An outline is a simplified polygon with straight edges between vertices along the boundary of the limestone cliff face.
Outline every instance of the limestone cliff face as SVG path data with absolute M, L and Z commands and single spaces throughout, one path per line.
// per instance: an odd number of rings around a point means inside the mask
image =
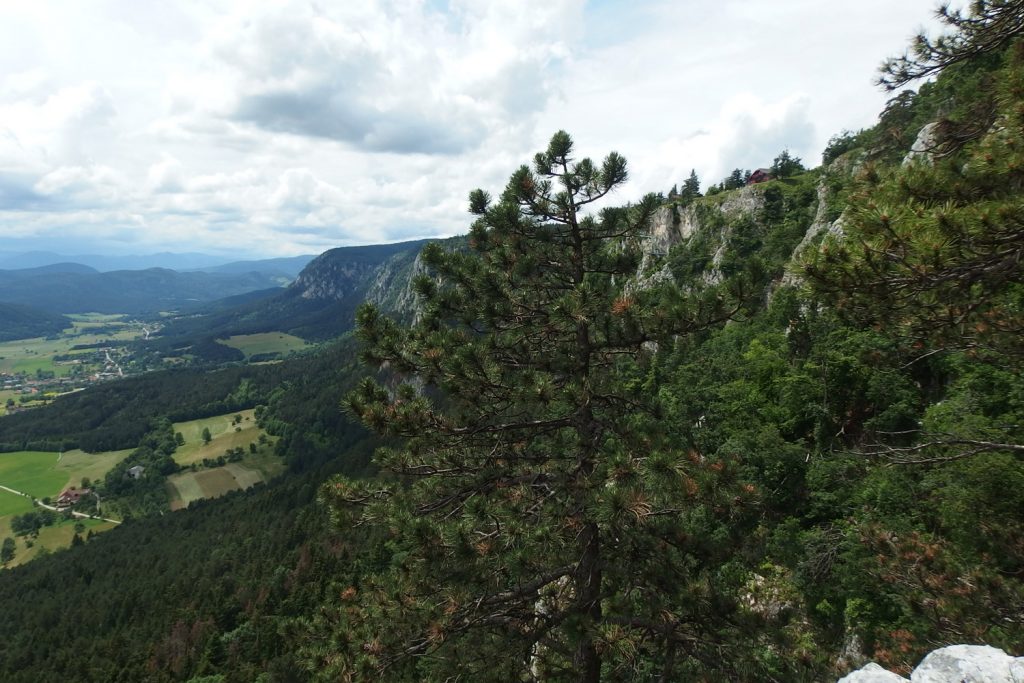
M 416 297 L 413 287 L 414 280 L 420 275 L 426 273 L 427 269 L 421 257 L 420 251 L 399 254 L 391 258 L 377 270 L 367 288 L 366 301 L 374 305 L 383 311 L 405 322 L 415 321 L 418 310 Z
M 660 257 L 666 256 L 672 247 L 690 238 L 699 232 L 718 227 L 725 227 L 743 217 L 754 217 L 764 206 L 763 188 L 756 184 L 719 196 L 701 199 L 684 208 L 668 205 L 661 207 L 653 217 L 648 235 L 643 238 L 642 246 L 644 259 L 639 269 L 642 273 Z
M 298 293 L 303 299 L 340 300 L 358 291 L 370 280 L 380 267 L 378 264 L 348 262 L 335 257 L 333 249 L 316 258 L 305 268 L 291 285 L 291 289 Z
M 384 245 L 376 245 L 361 247 L 344 247 L 328 250 L 309 262 L 289 288 L 289 296 L 316 301 L 339 301 L 355 295 L 365 296 L 367 291 L 387 273 L 393 273 L 398 264 L 413 260 L 426 241 L 418 241 Z
M 703 245 L 711 245 L 714 251 L 709 265 L 702 275 L 703 283 L 712 284 L 721 280 L 720 266 L 727 252 L 733 227 L 743 221 L 757 221 L 765 205 L 764 188 L 757 184 L 723 194 L 699 199 L 686 207 L 667 205 L 660 208 L 653 217 L 648 232 L 641 240 L 642 259 L 636 276 L 626 287 L 632 289 L 649 287 L 673 277 L 667 261 L 670 251 L 681 245 L 684 249 L 693 242 L 701 241 Z

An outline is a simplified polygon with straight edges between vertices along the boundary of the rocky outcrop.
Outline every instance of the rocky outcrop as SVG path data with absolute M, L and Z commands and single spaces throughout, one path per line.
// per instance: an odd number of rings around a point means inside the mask
M 843 233 L 843 214 L 833 221 L 828 221 L 828 186 L 823 178 L 817 185 L 817 207 L 815 217 L 802 238 L 792 252 L 791 263 L 797 263 L 800 257 L 808 247 L 826 233 L 834 236 L 841 237 Z M 788 270 L 782 279 L 780 284 L 784 286 L 800 286 L 801 278 L 792 270 Z
M 953 645 L 934 651 L 927 655 L 907 679 L 886 670 L 873 662 L 840 679 L 838 683 L 1024 683 L 1024 657 L 1014 657 L 995 647 L 971 645 Z
M 938 122 L 932 122 L 925 125 L 919 132 L 910 150 L 906 155 L 903 161 L 903 165 L 908 165 L 916 160 L 931 163 L 938 141 Z
M 886 670 L 877 664 L 872 662 L 863 667 L 840 679 L 838 683 L 906 683 L 907 679 Z
M 427 269 L 422 259 L 419 251 L 400 254 L 393 257 L 380 268 L 370 282 L 365 297 L 367 302 L 400 319 L 410 321 L 415 320 L 417 311 L 416 296 L 412 284 L 419 275 L 426 273 Z
M 304 299 L 327 300 L 339 300 L 355 293 L 372 277 L 380 266 L 374 264 L 339 261 L 332 258 L 332 250 L 324 253 L 307 266 L 291 286 Z
M 763 190 L 757 186 L 749 186 L 729 193 L 720 200 L 713 198 L 702 199 L 682 208 L 672 205 L 663 206 L 654 214 L 647 233 L 640 242 L 642 257 L 636 278 L 626 288 L 642 289 L 671 278 L 671 274 L 664 263 L 665 258 L 674 246 L 690 239 L 700 232 L 714 232 L 713 239 L 717 246 L 710 269 L 705 275 L 706 282 L 713 283 L 721 278 L 717 270 L 725 253 L 725 245 L 728 241 L 730 224 L 744 217 L 754 217 L 764 208 Z
M 416 255 L 427 241 L 421 240 L 412 242 L 356 247 L 344 247 L 328 250 L 311 261 L 289 287 L 289 294 L 309 300 L 338 301 L 363 292 L 380 273 L 393 257 L 409 254 Z

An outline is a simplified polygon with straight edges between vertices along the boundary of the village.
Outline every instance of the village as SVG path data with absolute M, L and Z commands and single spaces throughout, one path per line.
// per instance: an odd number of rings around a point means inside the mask
M 51 368 L 38 367 L 32 372 L 22 369 L 17 371 L 0 369 L 0 414 L 12 414 L 43 405 L 62 395 L 79 391 L 95 384 L 125 377 L 132 372 L 130 368 L 127 372 L 122 364 L 129 354 L 123 346 L 97 346 L 82 353 L 56 354 L 42 361 Z

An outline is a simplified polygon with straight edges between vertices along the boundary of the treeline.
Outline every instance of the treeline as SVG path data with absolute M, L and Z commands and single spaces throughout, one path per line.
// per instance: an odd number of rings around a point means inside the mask
M 310 475 L 192 505 L 187 511 L 126 523 L 79 546 L 0 573 L 0 602 L 6 615 L 0 624 L 0 679 L 7 681 L 73 680 L 80 681 L 184 681 L 196 676 L 221 674 L 224 681 L 252 681 L 267 673 L 275 681 L 303 681 L 309 676 L 297 659 L 294 644 L 286 637 L 288 621 L 313 612 L 325 589 L 325 576 L 343 573 L 343 542 L 328 532 L 325 515 L 315 504 L 318 476 Z
M 59 334 L 62 330 L 71 326 L 71 320 L 64 315 L 36 309 L 25 306 L 0 302 L 0 342 L 37 337 L 43 337 Z
M 272 365 L 230 367 L 213 371 L 193 369 L 162 371 L 97 385 L 87 390 L 61 397 L 45 407 L 4 417 L 0 422 L 0 452 L 24 450 L 65 450 L 77 448 L 92 452 L 135 448 L 151 426 L 152 420 L 162 416 L 173 422 L 195 419 L 251 408 L 267 399 L 273 389 L 290 378 L 300 376 L 305 372 L 303 359 Z

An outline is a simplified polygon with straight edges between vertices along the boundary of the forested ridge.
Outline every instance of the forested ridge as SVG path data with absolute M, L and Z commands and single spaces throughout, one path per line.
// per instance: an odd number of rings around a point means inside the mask
M 65 316 L 14 304 L 0 303 L 0 341 L 6 341 L 59 334 L 63 329 L 71 326 L 71 321 Z
M 882 81 L 901 88 L 928 74 L 938 78 L 895 95 L 872 129 L 835 135 L 817 169 L 782 151 L 761 183 L 739 168 L 702 196 L 695 175 L 673 191 L 599 211 L 588 209 L 627 179 L 627 163 L 617 153 L 591 162 L 562 131 L 499 192 L 471 192 L 472 226 L 466 246 L 435 244 L 422 251 L 414 269 L 415 314 L 393 319 L 370 304 L 358 308 L 356 332 L 319 353 L 271 365 L 155 374 L 88 390 L 33 412 L 0 419 L 0 444 L 136 447 L 161 418 L 184 419 L 257 405 L 291 471 L 273 483 L 171 514 L 136 520 L 61 553 L 0 573 L 0 675 L 5 680 L 301 681 L 305 680 L 478 681 L 830 680 L 870 660 L 905 673 L 935 646 L 981 642 L 1024 654 L 1024 384 L 1021 367 L 1024 296 L 1024 43 L 1006 16 L 1024 17 L 1024 5 L 1005 0 L 974 3 L 967 15 L 947 13 L 948 40 L 917 42 L 908 57 L 887 62 Z

